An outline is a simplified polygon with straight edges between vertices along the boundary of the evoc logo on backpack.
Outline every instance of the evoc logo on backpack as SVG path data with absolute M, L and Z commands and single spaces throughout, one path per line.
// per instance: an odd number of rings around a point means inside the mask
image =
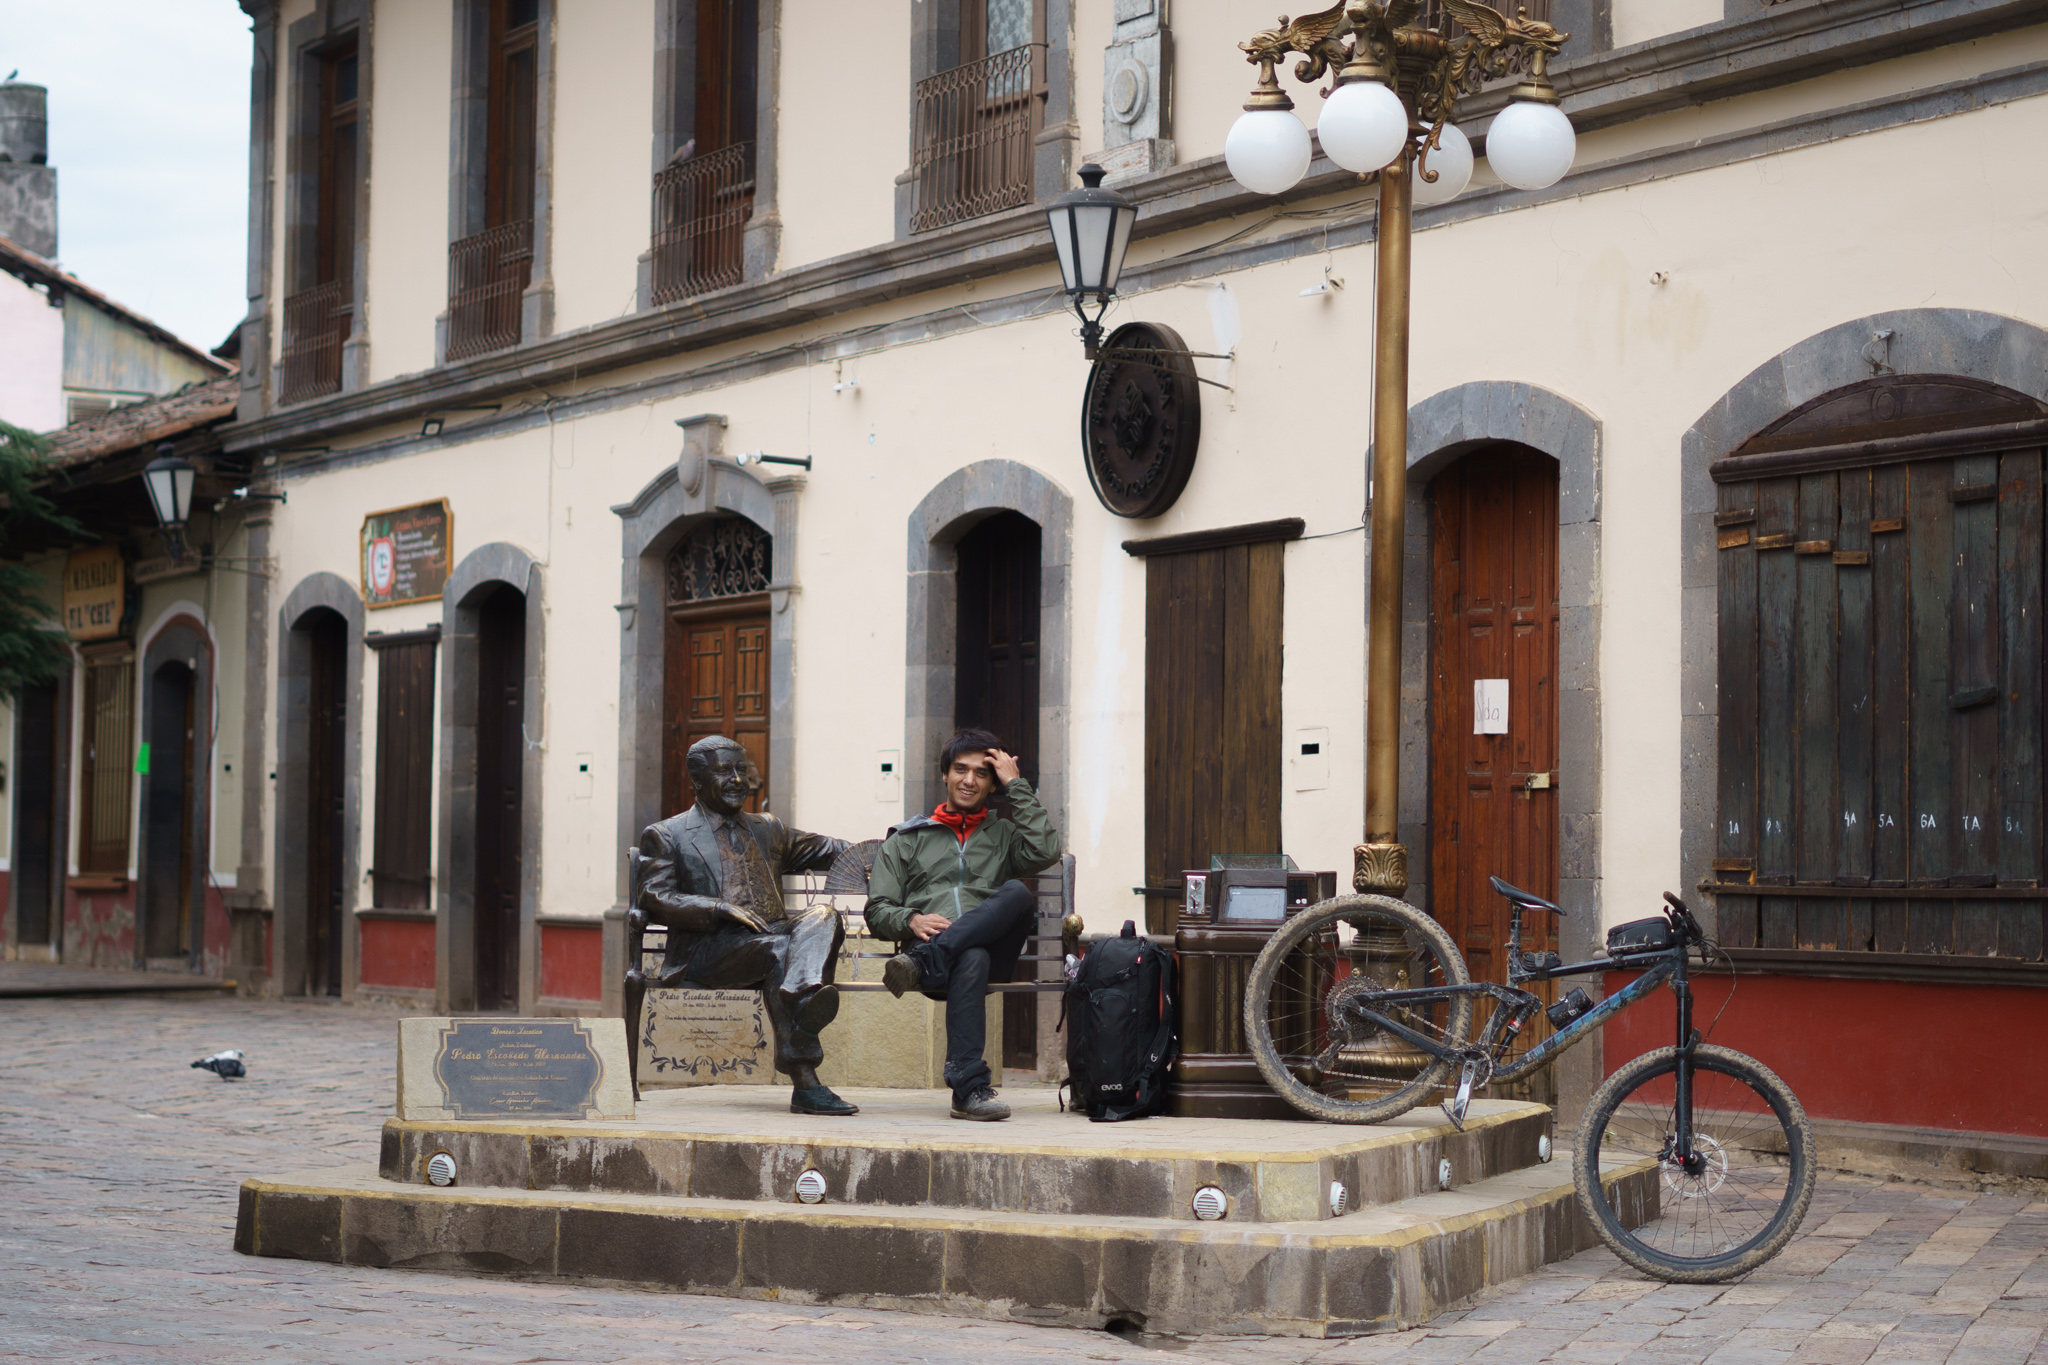
M 1063 1003 L 1061 1026 L 1067 1030 L 1067 1057 L 1074 1104 L 1095 1121 L 1120 1121 L 1159 1113 L 1164 1107 L 1167 1075 L 1177 1055 L 1175 964 L 1171 954 L 1137 934 L 1134 921 L 1126 921 L 1120 936 L 1091 947 L 1068 986 Z

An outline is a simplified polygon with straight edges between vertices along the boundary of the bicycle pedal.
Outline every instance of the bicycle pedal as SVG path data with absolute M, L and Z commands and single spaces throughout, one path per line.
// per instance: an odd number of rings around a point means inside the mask
M 1452 1100 L 1444 1102 L 1440 1106 L 1457 1131 L 1464 1132 L 1464 1120 L 1469 1108 L 1476 1078 L 1477 1068 L 1475 1063 L 1468 1062 L 1461 1069 L 1457 1090 Z

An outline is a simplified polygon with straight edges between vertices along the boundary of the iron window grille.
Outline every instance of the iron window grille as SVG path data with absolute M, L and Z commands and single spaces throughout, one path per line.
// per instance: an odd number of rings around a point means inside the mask
M 1028 43 L 931 76 L 915 85 L 913 173 L 916 200 L 910 226 L 913 232 L 925 231 L 1033 202 L 1033 140 L 1041 124 L 1046 95 L 1046 44 Z
M 753 209 L 755 143 L 742 142 L 665 166 L 654 178 L 653 268 L 652 301 L 661 305 L 741 283 L 743 272 L 743 231 Z
M 453 361 L 517 345 L 521 337 L 522 295 L 528 283 L 532 259 L 533 222 L 529 219 L 511 222 L 450 243 L 450 261 L 447 359 Z

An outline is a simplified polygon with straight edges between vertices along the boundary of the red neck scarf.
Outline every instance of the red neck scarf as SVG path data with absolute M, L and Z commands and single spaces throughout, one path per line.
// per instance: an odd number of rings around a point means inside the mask
M 932 813 L 935 821 L 953 830 L 962 845 L 987 816 L 989 808 L 986 803 L 973 811 L 961 812 L 952 809 L 947 802 L 941 801 Z

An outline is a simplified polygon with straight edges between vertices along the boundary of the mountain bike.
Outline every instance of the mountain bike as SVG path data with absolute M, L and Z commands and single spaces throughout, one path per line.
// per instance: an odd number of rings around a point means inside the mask
M 1713 948 L 1685 902 L 1667 892 L 1662 915 L 1610 929 L 1604 958 L 1567 965 L 1557 953 L 1522 951 L 1523 914 L 1565 915 L 1561 907 L 1493 877 L 1493 888 L 1511 903 L 1506 985 L 1470 980 L 1460 951 L 1436 920 L 1402 901 L 1371 895 L 1340 896 L 1298 912 L 1273 934 L 1255 962 L 1247 986 L 1243 1023 L 1255 1062 L 1271 1087 L 1308 1116 L 1340 1122 L 1381 1124 L 1436 1096 L 1460 1129 L 1475 1092 L 1525 1077 L 1664 984 L 1676 997 L 1676 1043 L 1625 1062 L 1594 1094 L 1576 1138 L 1576 1195 L 1602 1240 L 1625 1262 L 1652 1276 L 1676 1282 L 1720 1282 L 1751 1271 L 1786 1246 L 1805 1215 L 1815 1184 L 1812 1127 L 1800 1103 L 1778 1075 L 1747 1055 L 1706 1043 L 1694 1026 L 1689 961 Z M 1650 1162 L 1659 1173 L 1655 1214 L 1631 1229 L 1605 1182 Z M 1599 1003 L 1577 987 L 1548 1007 L 1527 985 L 1617 970 L 1641 974 Z M 1488 1013 L 1475 1034 L 1472 1021 L 1483 1006 Z

